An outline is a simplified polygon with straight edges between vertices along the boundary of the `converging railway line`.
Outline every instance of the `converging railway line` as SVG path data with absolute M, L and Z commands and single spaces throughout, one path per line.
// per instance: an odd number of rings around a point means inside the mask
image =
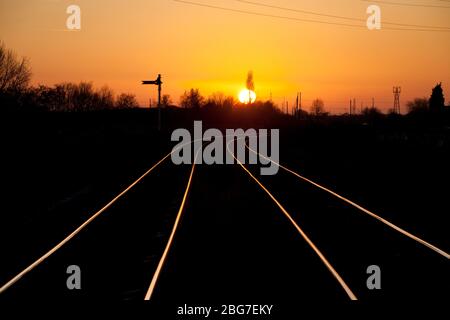
M 282 169 L 277 176 L 258 177 L 256 168 L 239 163 L 234 166 L 175 166 L 169 161 L 172 153 L 168 153 L 142 175 L 63 239 L 12 275 L 1 275 L 0 299 L 44 297 L 85 299 L 91 297 L 121 300 L 142 299 L 175 305 L 187 303 L 280 303 L 301 299 L 348 300 L 395 297 L 400 294 L 416 296 L 421 294 L 439 297 L 439 289 L 448 289 L 448 252 L 407 231 L 358 204 L 280 164 L 274 163 Z M 82 290 L 69 291 L 66 286 L 66 268 L 70 265 L 78 265 L 82 271 Z M 372 292 L 366 287 L 367 267 L 377 264 L 382 271 L 382 290 Z

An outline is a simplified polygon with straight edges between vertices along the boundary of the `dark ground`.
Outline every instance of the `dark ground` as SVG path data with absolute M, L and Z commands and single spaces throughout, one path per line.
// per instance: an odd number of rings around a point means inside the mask
M 224 128 L 251 127 L 281 128 L 281 163 L 349 198 L 448 252 L 450 248 L 448 233 L 448 182 L 450 178 L 450 125 L 444 121 L 436 122 L 405 118 L 362 119 L 332 118 L 294 122 L 280 116 L 267 116 L 245 112 L 220 115 L 173 112 L 164 115 L 166 131 L 158 134 L 154 129 L 155 113 L 124 111 L 118 113 L 5 115 L 0 118 L 2 149 L 2 177 L 0 249 L 2 260 L 0 267 L 0 284 L 4 283 L 57 243 L 143 173 L 171 149 L 168 133 L 175 127 L 193 127 L 193 120 L 205 119 L 205 126 Z M 308 301 L 347 301 L 346 295 L 298 233 L 266 195 L 238 166 L 198 166 L 180 228 L 154 295 L 153 306 L 167 305 L 166 312 L 173 312 L 174 306 L 186 304 L 276 304 L 279 312 L 294 309 Z M 150 175 L 63 248 L 1 296 L 0 300 L 12 301 L 16 299 L 91 300 L 142 300 L 167 240 L 189 176 L 190 166 L 175 166 L 168 161 Z M 362 301 L 389 301 L 405 299 L 430 299 L 449 300 L 449 261 L 329 195 L 281 171 L 276 177 L 260 177 L 335 267 Z M 72 264 L 80 265 L 82 272 L 82 291 L 66 290 L 66 267 Z M 369 291 L 366 286 L 366 267 L 373 264 L 381 266 L 382 291 Z

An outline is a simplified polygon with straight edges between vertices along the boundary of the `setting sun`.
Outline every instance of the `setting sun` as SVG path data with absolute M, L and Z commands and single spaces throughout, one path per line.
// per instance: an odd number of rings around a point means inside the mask
M 254 103 L 256 100 L 256 93 L 253 91 L 247 89 L 243 89 L 239 94 L 239 100 L 240 102 L 245 104 Z

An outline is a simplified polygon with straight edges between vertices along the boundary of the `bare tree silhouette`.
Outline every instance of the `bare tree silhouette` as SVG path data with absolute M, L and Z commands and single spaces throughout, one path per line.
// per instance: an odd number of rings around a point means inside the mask
M 207 103 L 212 105 L 215 107 L 222 107 L 224 102 L 226 98 L 225 94 L 221 92 L 216 92 L 212 94 L 209 97 Z
M 166 108 L 172 105 L 173 103 L 172 99 L 171 99 L 170 95 L 166 94 L 162 96 L 162 100 L 161 103 L 162 107 Z
M 384 114 L 381 111 L 381 110 L 375 107 L 367 107 L 362 110 L 362 115 L 365 120 L 370 122 L 378 120 L 383 118 Z
M 9 49 L 7 49 L 4 43 L 0 41 L 0 92 L 19 92 L 24 90 L 28 87 L 31 76 L 31 69 L 27 59 L 23 57 L 19 58 L 15 52 Z
M 314 100 L 313 101 L 311 107 L 311 113 L 316 116 L 324 115 L 325 113 L 325 106 L 324 101 L 318 98 Z
M 205 104 L 205 107 L 216 108 L 222 108 L 231 109 L 235 104 L 235 99 L 231 96 L 227 96 L 222 92 L 215 92 L 209 96 Z
M 115 101 L 114 100 L 114 94 L 112 90 L 107 86 L 105 85 L 96 92 L 96 98 L 98 107 L 104 109 L 112 109 L 114 106 Z
M 118 97 L 115 104 L 115 107 L 119 109 L 127 109 L 136 108 L 138 107 L 138 103 L 135 96 L 131 94 L 121 93 Z
M 407 102 L 408 113 L 411 114 L 425 113 L 428 112 L 429 108 L 429 100 L 426 98 L 415 98 L 414 100 Z
M 180 98 L 180 105 L 184 108 L 199 108 L 203 106 L 204 102 L 204 97 L 200 94 L 199 89 L 189 89 L 191 90 L 185 92 Z

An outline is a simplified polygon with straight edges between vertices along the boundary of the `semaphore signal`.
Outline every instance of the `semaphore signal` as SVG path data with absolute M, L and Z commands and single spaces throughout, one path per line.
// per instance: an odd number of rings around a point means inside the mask
M 142 81 L 142 84 L 145 85 L 157 85 L 158 87 L 158 131 L 162 130 L 161 129 L 161 95 L 162 85 L 163 83 L 161 79 L 161 74 L 159 74 L 156 80 L 146 80 Z

